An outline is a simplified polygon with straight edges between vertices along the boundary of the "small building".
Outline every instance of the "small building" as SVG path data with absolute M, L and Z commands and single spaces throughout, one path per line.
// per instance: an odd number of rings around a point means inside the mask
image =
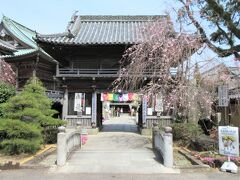
M 36 36 L 36 31 L 32 30 L 21 24 L 5 16 L 3 16 L 0 26 L 0 59 L 4 60 L 11 65 L 16 74 L 16 88 L 19 92 L 30 77 L 35 76 L 39 78 L 47 89 L 48 96 L 56 101 L 60 101 L 62 95 L 60 91 L 59 84 L 55 78 L 55 76 L 57 61 L 53 58 L 41 48 L 38 45 L 34 39 Z
M 202 78 L 207 78 L 212 80 L 216 82 L 218 82 L 215 87 L 217 92 L 218 87 L 216 86 L 227 85 L 228 89 L 228 105 L 226 108 L 218 106 L 217 101 L 216 103 L 217 107 L 214 110 L 222 113 L 222 120 L 221 124 L 227 125 L 232 124 L 230 125 L 240 126 L 240 74 L 240 67 L 234 66 L 228 66 L 224 64 L 220 64 L 216 66 L 215 66 L 208 70 L 202 73 Z

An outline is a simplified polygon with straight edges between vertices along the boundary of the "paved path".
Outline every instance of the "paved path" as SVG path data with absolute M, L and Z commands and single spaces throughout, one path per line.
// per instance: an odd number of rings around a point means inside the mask
M 106 174 L 99 174 L 69 173 L 70 174 L 62 173 L 50 173 L 45 169 L 24 169 L 22 170 L 18 170 L 0 171 L 0 179 L 3 180 L 176 180 L 174 179 L 181 180 L 239 180 L 239 174 L 235 174 L 216 172 L 193 172 L 177 174 L 110 174 L 112 173 Z
M 179 173 L 179 171 L 164 167 L 157 159 L 152 151 L 151 146 L 151 140 L 138 134 L 137 127 L 135 124 L 134 120 L 127 116 L 123 116 L 119 118 L 113 118 L 104 122 L 104 127 L 102 132 L 97 135 L 93 136 L 89 136 L 89 139 L 86 145 L 83 146 L 82 149 L 76 150 L 72 155 L 64 167 L 56 167 L 51 169 L 50 172 L 65 173 L 99 173 L 104 174 L 109 173 L 124 174 L 147 174 L 170 173 Z

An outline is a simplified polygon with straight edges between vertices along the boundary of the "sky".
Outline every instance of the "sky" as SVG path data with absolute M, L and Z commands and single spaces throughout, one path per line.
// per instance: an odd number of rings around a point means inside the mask
M 172 11 L 172 2 L 176 2 L 176 0 L 0 0 L 0 13 L 15 20 L 16 21 L 40 33 L 47 34 L 52 33 L 56 33 L 65 31 L 67 24 L 70 19 L 72 14 L 77 10 L 79 15 L 160 15 L 165 14 L 166 10 Z
M 79 15 L 162 15 L 166 14 L 166 12 L 170 13 L 173 22 L 175 22 L 176 16 L 175 9 L 179 9 L 180 5 L 176 0 L 0 0 L 0 13 L 22 24 L 31 29 L 35 30 L 39 33 L 44 34 L 60 33 L 65 31 L 72 14 L 77 10 Z M 211 59 L 215 58 L 216 64 L 220 63 L 225 62 L 230 66 L 235 66 L 235 62 L 230 60 L 234 57 L 226 58 L 222 59 L 217 57 L 218 56 L 207 48 L 202 54 L 193 56 L 193 63 L 207 59 Z M 187 30 L 193 30 L 191 27 Z

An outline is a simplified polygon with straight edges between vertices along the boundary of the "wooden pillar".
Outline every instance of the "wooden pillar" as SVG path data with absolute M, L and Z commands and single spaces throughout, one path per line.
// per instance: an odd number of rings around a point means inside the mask
M 60 75 L 59 74 L 59 63 L 57 63 L 56 66 L 56 76 Z
M 92 125 L 95 125 L 96 127 L 97 124 L 96 120 L 97 122 L 97 94 L 98 93 L 94 92 L 92 94 Z
M 142 119 L 143 127 L 146 127 L 147 123 L 146 125 L 147 121 L 147 97 L 145 94 L 142 99 Z
M 63 103 L 63 105 L 62 109 L 63 107 L 62 112 L 62 119 L 66 119 L 66 118 L 68 114 L 68 90 L 67 85 L 64 92 Z

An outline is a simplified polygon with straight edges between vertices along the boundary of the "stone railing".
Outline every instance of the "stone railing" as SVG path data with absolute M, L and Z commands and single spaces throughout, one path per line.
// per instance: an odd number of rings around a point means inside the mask
M 173 166 L 173 143 L 172 128 L 170 127 L 166 127 L 164 128 L 164 132 L 159 130 L 158 126 L 155 124 L 154 128 L 153 126 L 152 140 L 153 148 L 157 153 L 159 155 L 160 155 L 163 161 L 163 165 L 166 167 L 172 168 Z
M 72 130 L 68 132 L 67 133 L 65 127 L 62 126 L 58 128 L 59 130 L 59 132 L 57 136 L 57 165 L 60 166 L 64 166 L 71 152 L 75 149 L 79 147 L 81 147 L 81 137 L 80 124 L 77 124 L 77 128 L 76 130 Z

